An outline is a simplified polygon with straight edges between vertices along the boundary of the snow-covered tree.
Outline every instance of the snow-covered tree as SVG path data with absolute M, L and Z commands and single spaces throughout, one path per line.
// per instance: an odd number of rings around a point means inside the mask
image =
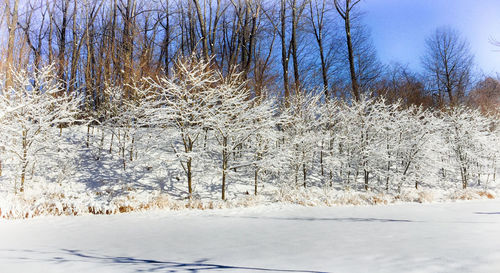
M 312 168 L 315 153 L 317 149 L 320 135 L 317 133 L 320 131 L 319 118 L 320 113 L 319 106 L 321 95 L 303 91 L 299 91 L 291 97 L 290 96 L 288 105 L 283 109 L 282 118 L 282 127 L 285 132 L 285 142 L 283 147 L 287 152 L 287 158 L 288 164 L 287 168 L 293 173 L 295 184 L 299 185 L 299 172 L 302 172 L 302 183 L 303 187 L 307 187 L 307 177 L 309 172 Z
M 411 107 L 408 109 L 395 109 L 391 115 L 391 127 L 387 127 L 387 134 L 392 134 L 392 138 L 387 138 L 387 153 L 388 157 L 385 189 L 389 191 L 392 184 L 391 181 L 396 182 L 397 188 L 400 191 L 403 185 L 407 182 L 411 182 L 417 188 L 419 182 L 425 178 L 432 179 L 432 172 L 426 172 L 423 170 L 428 170 L 432 165 L 433 158 L 429 156 L 428 149 L 429 142 L 435 139 L 436 131 L 436 120 L 430 111 L 425 111 L 420 107 Z
M 340 167 L 340 162 L 337 155 L 336 140 L 338 134 L 340 118 L 339 112 L 340 110 L 340 102 L 336 100 L 328 100 L 320 107 L 319 128 L 316 134 L 320 134 L 319 139 L 320 137 L 319 160 L 321 176 L 329 181 L 329 186 L 333 186 L 334 175 L 334 171 Z
M 215 70 L 210 67 L 210 63 L 203 60 L 199 60 L 193 55 L 192 57 L 177 61 L 170 77 L 163 77 L 156 79 L 145 79 L 149 87 L 146 92 L 154 105 L 149 111 L 150 125 L 161 128 L 169 127 L 174 129 L 174 136 L 163 136 L 169 138 L 171 147 L 177 158 L 186 176 L 189 196 L 191 198 L 193 191 L 193 177 L 194 161 L 199 158 L 199 151 L 195 148 L 201 141 L 199 140 L 208 134 L 208 130 L 207 119 L 212 115 L 213 109 L 217 103 L 216 90 L 214 89 L 222 80 L 221 75 Z
M 29 166 L 33 167 L 41 154 L 55 154 L 60 152 L 57 142 L 62 126 L 73 123 L 78 112 L 81 101 L 78 97 L 66 93 L 57 79 L 52 65 L 37 70 L 31 71 L 24 70 L 12 72 L 13 83 L 9 88 L 0 92 L 0 119 L 1 141 L 5 150 L 7 160 L 12 160 L 16 166 L 16 170 L 20 178 L 19 192 L 24 192 L 27 170 Z
M 376 152 L 380 144 L 378 135 L 379 124 L 376 117 L 379 113 L 378 102 L 363 96 L 360 101 L 353 101 L 351 105 L 344 103 L 340 111 L 339 131 L 337 141 L 338 156 L 342 163 L 338 171 L 338 175 L 347 187 L 351 187 L 351 182 L 357 183 L 360 172 L 364 173 L 363 174 L 364 189 L 368 189 L 369 177 L 373 170 L 373 161 L 374 163 L 373 153 Z
M 449 146 L 450 152 L 450 162 L 454 168 L 451 170 L 460 175 L 461 184 L 463 189 L 467 188 L 471 180 L 478 177 L 482 172 L 491 162 L 489 151 L 497 146 L 491 140 L 496 139 L 491 132 L 493 121 L 482 115 L 479 111 L 460 106 L 448 109 L 443 114 L 443 128 L 441 132 L 444 139 Z M 489 172 L 492 172 L 491 167 Z
M 255 160 L 260 160 L 258 154 L 256 159 L 249 155 L 250 151 L 245 143 L 251 143 L 250 139 L 252 135 L 261 130 L 266 130 L 271 124 L 265 121 L 271 117 L 272 111 L 271 104 L 260 102 L 250 98 L 250 92 L 246 86 L 246 82 L 242 80 L 241 74 L 231 74 L 223 78 L 222 82 L 210 90 L 214 93 L 211 97 L 216 98 L 216 102 L 210 109 L 211 114 L 208 120 L 208 127 L 212 130 L 215 141 L 211 150 L 216 152 L 216 158 L 220 158 L 222 179 L 221 180 L 222 200 L 226 199 L 227 178 L 229 171 L 244 167 L 255 166 Z
M 258 116 L 253 119 L 252 135 L 247 143 L 248 147 L 251 151 L 250 160 L 253 166 L 254 182 L 254 195 L 258 195 L 259 183 L 260 177 L 264 175 L 270 176 L 272 174 L 277 174 L 280 170 L 281 165 L 277 156 L 277 140 L 280 139 L 280 131 L 276 129 L 279 122 L 279 118 L 276 114 L 276 109 L 277 101 L 271 98 L 265 99 L 257 99 L 253 101 L 252 111 Z
M 99 112 L 100 125 L 103 130 L 99 146 L 101 151 L 104 138 L 104 130 L 108 130 L 111 135 L 109 152 L 112 152 L 113 143 L 117 143 L 118 153 L 122 162 L 122 168 L 126 171 L 127 163 L 137 158 L 138 154 L 137 147 L 137 143 L 144 137 L 148 135 L 147 131 L 140 129 L 149 125 L 149 117 L 151 109 L 154 105 L 146 93 L 140 92 L 141 88 L 135 88 L 134 99 L 126 99 L 124 96 L 125 92 L 124 89 L 116 86 L 110 86 L 104 90 L 104 101 Z

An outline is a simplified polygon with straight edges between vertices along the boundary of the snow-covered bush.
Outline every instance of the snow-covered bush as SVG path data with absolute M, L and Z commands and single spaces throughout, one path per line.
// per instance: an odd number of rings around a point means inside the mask
M 434 180 L 433 172 L 425 172 L 434 167 L 432 154 L 429 150 L 429 144 L 432 142 L 436 143 L 436 127 L 437 123 L 435 118 L 429 111 L 425 111 L 420 107 L 411 107 L 408 109 L 396 109 L 391 116 L 391 123 L 388 127 L 388 133 L 391 137 L 387 138 L 387 165 L 386 184 L 385 188 L 388 192 L 394 183 L 400 193 L 403 186 L 414 186 L 418 188 L 419 183 L 425 180 Z
M 253 133 L 245 144 L 250 151 L 250 161 L 253 168 L 254 191 L 254 195 L 258 194 L 260 179 L 266 179 L 271 180 L 281 169 L 280 161 L 277 157 L 278 151 L 278 141 L 281 137 L 280 131 L 276 129 L 279 122 L 279 119 L 276 114 L 277 101 L 273 98 L 258 98 L 253 101 L 252 110 L 257 116 L 253 119 L 252 127 L 251 129 Z
M 337 171 L 338 175 L 345 186 L 349 188 L 358 186 L 359 175 L 362 175 L 363 188 L 368 191 L 369 185 L 370 177 L 376 177 L 378 169 L 377 166 L 381 162 L 385 162 L 383 149 L 385 148 L 384 135 L 387 130 L 383 128 L 389 124 L 386 121 L 386 115 L 389 114 L 384 102 L 364 97 L 360 101 L 350 104 L 343 103 L 339 113 L 340 117 L 338 135 L 336 139 L 338 156 L 342 163 Z
M 210 68 L 210 63 L 202 60 L 197 60 L 195 56 L 177 61 L 170 77 L 162 77 L 155 79 L 144 79 L 149 86 L 145 92 L 153 105 L 148 114 L 150 126 L 157 128 L 173 128 L 174 135 L 165 135 L 171 131 L 161 130 L 163 139 L 168 139 L 169 145 L 178 160 L 180 165 L 186 176 L 189 198 L 193 193 L 193 175 L 196 163 L 201 158 L 206 145 L 209 127 L 207 121 L 213 114 L 213 108 L 217 105 L 216 88 L 222 81 L 221 75 L 215 70 Z
M 444 163 L 448 163 L 449 168 L 448 172 L 456 178 L 459 174 L 462 188 L 466 189 L 472 180 L 480 181 L 481 173 L 485 176 L 494 175 L 496 169 L 491 167 L 498 149 L 497 138 L 492 132 L 494 121 L 483 115 L 477 110 L 472 109 L 460 106 L 449 109 L 443 113 L 442 121 L 443 127 L 440 133 L 447 144 L 449 149 L 448 160 Z
M 261 102 L 250 98 L 250 94 L 245 81 L 242 80 L 240 74 L 233 74 L 224 78 L 222 82 L 211 89 L 216 102 L 210 109 L 211 114 L 208 120 L 208 126 L 213 132 L 214 141 L 210 149 L 215 155 L 215 161 L 220 161 L 221 171 L 221 186 L 222 200 L 226 199 L 227 178 L 230 171 L 242 168 L 246 168 L 257 165 L 261 159 L 262 155 L 251 155 L 251 147 L 244 143 L 251 143 L 250 138 L 262 129 L 262 134 L 273 125 L 265 120 L 272 119 L 272 109 L 270 104 Z M 266 136 L 260 135 L 261 139 Z
M 72 124 L 79 111 L 80 99 L 72 94 L 67 94 L 55 76 L 55 71 L 51 65 L 38 70 L 30 71 L 25 70 L 13 71 L 13 85 L 0 93 L 0 132 L 0 146 L 4 147 L 4 156 L 6 164 L 10 164 L 15 170 L 16 176 L 19 180 L 19 188 L 16 183 L 15 189 L 24 192 L 26 178 L 29 168 L 34 169 L 41 155 L 51 158 L 57 158 L 58 154 L 68 152 L 61 150 L 61 133 L 62 127 Z
M 294 184 L 298 187 L 299 183 L 305 188 L 307 185 L 307 179 L 308 175 L 312 169 L 314 162 L 314 156 L 318 147 L 320 126 L 318 117 L 320 116 L 319 103 L 321 96 L 314 94 L 305 92 L 305 90 L 298 90 L 294 95 L 290 97 L 282 112 L 281 122 L 281 127 L 284 131 L 284 142 L 281 148 L 285 150 L 285 159 L 287 163 L 284 167 L 293 179 Z

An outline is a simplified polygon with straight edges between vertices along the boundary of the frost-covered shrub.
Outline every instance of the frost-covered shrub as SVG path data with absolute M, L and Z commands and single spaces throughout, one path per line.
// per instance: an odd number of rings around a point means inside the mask
M 494 176 L 496 169 L 494 163 L 496 155 L 498 152 L 498 138 L 493 132 L 495 121 L 481 114 L 480 111 L 467 108 L 462 106 L 449 109 L 442 114 L 442 128 L 440 132 L 443 139 L 447 145 L 447 158 L 443 158 L 443 168 L 446 175 L 453 177 L 459 177 L 463 189 L 466 189 L 472 181 L 476 181 L 480 185 L 481 177 Z
M 308 93 L 300 89 L 291 97 L 282 111 L 281 122 L 281 127 L 284 132 L 284 137 L 282 147 L 285 152 L 283 155 L 286 162 L 284 167 L 295 185 L 303 184 L 304 189 L 307 185 L 307 178 L 314 163 L 314 156 L 317 149 L 320 135 L 318 117 L 320 113 L 319 109 L 319 104 L 320 96 Z
M 74 122 L 79 110 L 80 99 L 72 94 L 67 94 L 56 77 L 52 66 L 48 66 L 39 70 L 27 71 L 28 70 L 13 71 L 13 84 L 7 89 L 1 90 L 0 97 L 0 142 L 3 149 L 2 153 L 6 164 L 11 166 L 15 172 L 16 182 L 15 189 L 19 188 L 20 193 L 24 191 L 26 178 L 29 170 L 33 171 L 42 155 L 48 160 L 57 159 L 60 155 L 69 153 L 64 148 L 62 134 L 62 127 L 69 125 Z M 19 180 L 19 186 L 16 185 Z
M 155 79 L 144 79 L 149 86 L 144 92 L 149 94 L 147 98 L 153 103 L 147 118 L 150 126 L 154 128 L 171 128 L 172 130 L 158 131 L 163 139 L 168 140 L 167 148 L 163 151 L 173 153 L 178 160 L 179 165 L 185 174 L 189 197 L 193 195 L 193 187 L 194 173 L 201 167 L 200 162 L 206 155 L 206 149 L 210 127 L 207 121 L 215 115 L 214 110 L 218 103 L 217 88 L 223 81 L 222 75 L 215 70 L 210 68 L 210 63 L 202 60 L 197 60 L 195 56 L 177 61 L 170 77 L 162 77 Z

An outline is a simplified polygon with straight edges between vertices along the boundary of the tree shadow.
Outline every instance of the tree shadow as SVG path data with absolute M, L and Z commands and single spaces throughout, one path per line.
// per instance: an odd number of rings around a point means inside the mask
M 419 222 L 411 220 L 403 219 L 398 219 L 378 218 L 346 217 L 288 217 L 272 217 L 250 216 L 220 216 L 226 218 L 231 218 L 235 217 L 239 218 L 254 219 L 276 220 L 295 221 L 326 221 L 349 222 L 403 222 L 407 223 L 414 222 Z
M 475 212 L 475 214 L 486 215 L 500 215 L 500 212 Z
M 136 272 L 157 272 L 161 271 L 170 272 L 180 272 L 185 271 L 189 272 L 212 271 L 226 271 L 233 272 L 239 270 L 244 270 L 260 272 L 289 272 L 320 273 L 320 271 L 284 269 L 277 269 L 258 267 L 234 266 L 212 263 L 208 263 L 209 259 L 202 259 L 189 263 L 170 261 L 163 261 L 151 259 L 142 259 L 124 256 L 119 257 L 107 256 L 102 256 L 85 254 L 77 250 L 67 249 L 62 249 L 66 254 L 87 260 L 93 260 L 94 262 L 114 264 L 139 265 L 146 265 L 147 268 L 143 269 L 137 269 Z M 61 258 L 56 260 L 61 261 Z
M 151 259 L 144 259 L 126 256 L 119 256 L 97 255 L 85 253 L 79 250 L 71 249 L 60 249 L 62 253 L 48 252 L 42 252 L 31 250 L 17 250 L 11 249 L 3 251 L 16 252 L 20 252 L 24 253 L 23 257 L 16 258 L 25 261 L 31 260 L 42 261 L 46 261 L 58 264 L 81 262 L 105 265 L 120 265 L 135 266 L 139 268 L 134 268 L 134 272 L 196 272 L 217 271 L 236 272 L 240 271 L 265 272 L 280 272 L 303 273 L 328 273 L 324 271 L 285 269 L 244 266 L 237 266 L 225 265 L 214 263 L 210 263 L 208 259 L 202 259 L 190 262 L 167 261 Z M 39 254 L 53 256 L 46 259 L 32 258 L 26 257 L 26 254 L 31 255 Z

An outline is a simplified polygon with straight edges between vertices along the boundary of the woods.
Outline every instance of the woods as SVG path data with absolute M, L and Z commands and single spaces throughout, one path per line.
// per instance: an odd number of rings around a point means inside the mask
M 0 271 L 103 272 L 223 271 L 230 272 L 497 272 L 500 267 L 499 227 L 500 165 L 500 43 L 498 36 L 500 1 L 330 0 L 0 0 L 0 235 Z
M 363 10 L 360 1 L 284 0 L 275 5 L 273 1 L 214 0 L 168 1 L 119 0 L 113 1 L 93 0 L 85 1 L 63 0 L 2 0 L 2 27 L 5 31 L 2 67 L 9 87 L 11 69 L 33 69 L 52 64 L 56 65 L 57 75 L 66 92 L 82 95 L 90 109 L 96 110 L 103 101 L 104 90 L 111 85 L 124 87 L 125 99 L 133 98 L 131 85 L 145 77 L 169 76 L 176 60 L 193 55 L 211 61 L 211 67 L 226 75 L 236 70 L 247 80 L 253 96 L 260 96 L 263 89 L 283 100 L 299 89 L 313 90 L 321 87 L 324 91 L 324 99 L 342 98 L 359 100 L 364 93 L 385 94 L 383 83 L 392 80 L 391 65 L 381 64 L 374 50 L 369 27 L 363 24 Z M 449 28 L 438 28 L 427 40 L 427 48 L 422 60 L 423 73 L 413 79 L 422 85 L 418 92 L 423 95 L 416 101 L 414 96 L 412 103 L 417 105 L 424 103 L 434 107 L 446 106 L 455 97 L 463 102 L 477 77 L 472 72 L 473 58 L 468 47 L 468 42 L 461 37 L 459 31 Z M 413 95 L 399 92 L 393 95 L 404 100 Z
M 119 162 L 114 171 L 128 175 L 126 181 L 135 181 L 138 169 L 151 171 L 159 182 L 154 187 L 164 191 L 166 182 L 184 184 L 180 198 L 201 198 L 198 185 L 216 181 L 222 201 L 244 193 L 230 189 L 234 183 L 249 185 L 257 196 L 266 185 L 281 188 L 334 188 L 341 191 L 376 192 L 398 195 L 405 189 L 436 188 L 443 189 L 477 187 L 486 189 L 496 178 L 498 127 L 498 78 L 474 75 L 474 58 L 467 42 L 456 29 L 439 27 L 426 41 L 421 73 L 401 64 L 383 64 L 377 57 L 368 26 L 363 24 L 362 1 L 286 0 L 279 1 L 219 0 L 208 1 L 76 0 L 3 0 L 2 27 L 6 28 L 6 46 L 2 46 L 2 86 L 0 90 L 0 168 L 2 180 L 15 192 L 25 192 L 28 174 L 50 181 L 72 180 L 64 168 L 85 169 L 81 153 L 90 153 L 95 162 Z M 63 160 L 65 152 L 76 156 L 45 174 L 38 162 Z
M 13 73 L 14 83 L 0 98 L 1 122 L 1 146 L 8 148 L 2 152 L 2 161 L 7 162 L 8 175 L 3 176 L 14 190 L 24 192 L 27 173 L 36 174 L 50 181 L 47 170 L 37 165 L 83 151 L 89 151 L 96 162 L 107 159 L 116 162 L 114 171 L 134 176 L 139 168 L 157 172 L 165 167 L 171 174 L 160 179 L 173 183 L 174 176 L 184 189 L 182 196 L 191 199 L 202 194 L 196 188 L 210 180 L 212 185 L 218 185 L 221 200 L 227 200 L 229 191 L 233 197 L 244 193 L 231 191 L 231 185 L 243 183 L 253 187 L 256 196 L 264 185 L 296 189 L 313 187 L 330 188 L 345 191 L 377 192 L 397 195 L 407 188 L 466 189 L 471 186 L 487 189 L 496 182 L 499 128 L 497 116 L 487 115 L 466 106 L 452 106 L 439 110 L 426 109 L 421 106 L 405 107 L 401 100 L 390 102 L 381 97 L 372 98 L 363 93 L 359 101 L 328 100 L 322 101 L 323 92 L 312 93 L 299 90 L 290 95 L 287 103 L 280 105 L 278 97 L 252 98 L 242 72 L 225 75 L 209 67 L 210 61 L 194 56 L 174 62 L 172 78 L 147 78 L 129 88 L 135 100 L 127 100 L 121 87 L 107 87 L 101 106 L 93 117 L 87 117 L 82 98 L 69 96 L 57 81 L 58 72 L 54 66 L 31 72 Z M 88 162 L 74 163 L 73 169 L 85 168 Z M 56 172 L 65 173 L 64 169 L 55 168 Z

